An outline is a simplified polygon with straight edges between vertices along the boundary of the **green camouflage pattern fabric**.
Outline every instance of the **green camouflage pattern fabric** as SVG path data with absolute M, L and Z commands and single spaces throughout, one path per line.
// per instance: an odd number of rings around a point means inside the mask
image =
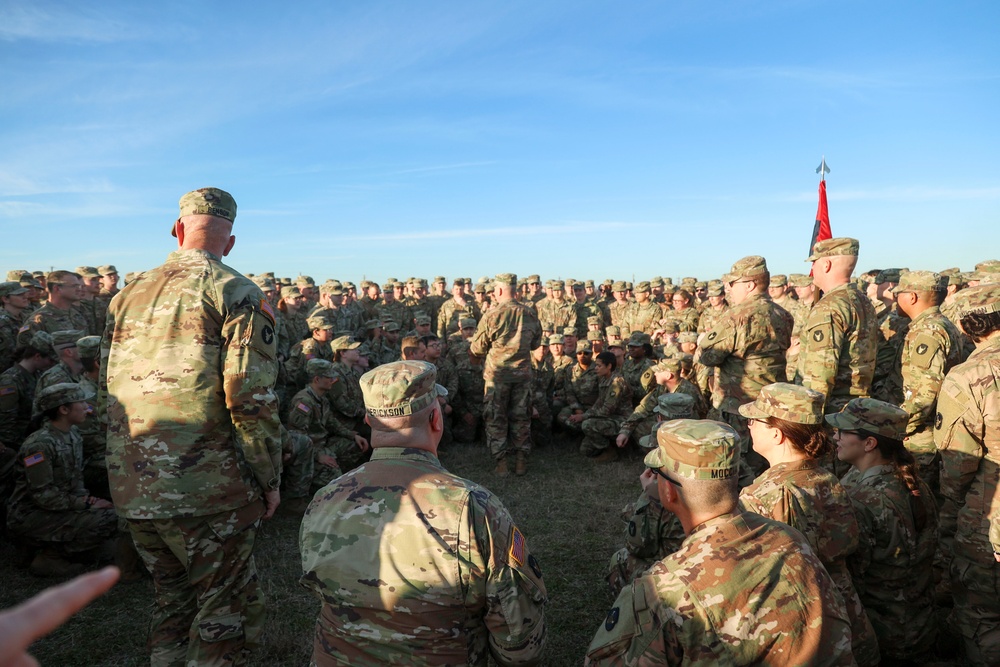
M 650 434 L 657 421 L 656 409 L 662 396 L 677 393 L 689 395 L 694 401 L 694 411 L 688 417 L 698 419 L 704 419 L 707 413 L 707 403 L 702 393 L 690 382 L 682 379 L 672 393 L 668 387 L 661 385 L 654 385 L 652 389 L 643 396 L 639 403 L 622 422 L 619 428 L 619 434 L 624 434 L 630 436 L 637 442 L 642 438 Z
M 842 602 L 831 579 L 800 534 L 778 522 L 750 513 L 724 514 L 695 527 L 677 551 L 652 566 L 644 575 L 622 590 L 588 648 L 585 664 L 592 667 L 626 665 L 685 665 L 698 666 L 766 664 L 795 665 L 851 665 L 850 628 Z
M 900 407 L 910 415 L 906 427 L 905 446 L 913 453 L 932 453 L 936 451 L 934 444 L 934 426 L 937 400 L 941 385 L 949 370 L 964 361 L 964 348 L 958 328 L 939 313 L 939 308 L 935 306 L 924 311 L 912 320 L 902 346 L 900 362 L 902 378 L 903 400 Z
M 919 659 L 933 648 L 937 635 L 934 613 L 934 587 L 933 564 L 937 541 L 938 511 L 930 488 L 921 480 L 919 497 L 913 496 L 894 465 L 875 465 L 862 473 L 853 467 L 841 481 L 852 501 L 859 526 L 859 547 L 847 560 L 857 592 L 875 632 L 883 659 L 904 661 Z M 917 526 L 912 506 L 920 502 L 925 521 L 921 527 Z
M 399 301 L 395 300 L 390 303 L 383 301 L 378 302 L 374 307 L 374 317 L 383 323 L 390 320 L 398 324 L 402 330 L 408 330 L 412 325 L 412 314 L 409 308 Z
M 710 420 L 676 419 L 662 423 L 655 431 L 656 447 L 646 454 L 643 461 L 646 466 L 652 468 L 665 468 L 680 478 L 699 480 L 725 480 L 733 475 L 740 461 L 739 436 L 732 428 L 725 424 Z
M 622 423 L 632 412 L 631 390 L 622 376 L 616 372 L 607 378 L 600 379 L 598 386 L 598 397 L 594 404 L 583 413 L 584 420 L 579 424 L 584 436 L 580 446 L 580 452 L 587 456 L 595 456 L 610 446 L 614 445 L 614 438 L 618 433 Z
M 585 410 L 596 403 L 599 393 L 599 380 L 593 363 L 585 368 L 576 362 L 564 372 L 563 396 L 567 407 L 573 410 Z
M 281 429 L 283 460 L 281 497 L 283 502 L 289 500 L 300 498 L 312 498 L 312 483 L 315 476 L 316 465 L 313 442 L 305 433 L 289 431 L 283 424 Z
M 770 417 L 801 424 L 818 424 L 823 422 L 824 396 L 818 392 L 800 386 L 787 383 L 775 383 L 763 387 L 754 402 L 745 404 L 739 408 L 739 414 L 750 419 L 765 420 Z
M 355 370 L 342 362 L 334 362 L 333 369 L 338 380 L 327 394 L 325 398 L 332 408 L 332 416 L 348 429 L 356 431 L 363 422 L 365 412 L 364 399 L 360 383 L 360 377 Z
M 882 301 L 876 301 L 874 305 L 877 321 L 878 336 L 874 371 L 870 394 L 876 399 L 899 405 L 903 400 L 902 376 L 900 365 L 901 351 L 911 320 L 898 312 L 894 304 L 892 308 L 887 307 Z
M 642 383 L 642 378 L 644 373 L 655 364 L 654 360 L 644 357 L 638 361 L 629 355 L 625 358 L 620 370 L 622 376 L 628 385 L 632 396 L 638 399 L 646 393 Z
M 74 374 L 64 361 L 60 361 L 59 363 L 46 370 L 40 375 L 35 388 L 35 395 L 38 396 L 43 390 L 56 384 L 62 384 L 66 383 L 77 384 L 80 380 L 80 376 Z M 39 414 L 36 409 L 35 414 Z
M 541 328 L 538 319 L 532 311 L 521 303 L 511 300 L 497 305 L 482 317 L 470 342 L 470 352 L 476 356 L 485 357 L 484 370 L 484 378 L 508 381 L 531 381 L 530 351 L 540 346 Z
M 29 434 L 37 377 L 18 363 L 0 374 L 0 442 L 12 450 L 16 451 Z
M 258 498 L 264 490 L 278 489 L 281 464 L 278 401 L 272 389 L 277 373 L 274 321 L 260 288 L 204 250 L 180 250 L 170 254 L 165 264 L 145 272 L 124 288 L 112 301 L 102 347 L 101 406 L 108 419 L 108 467 L 113 499 L 120 514 L 133 520 L 203 515 L 243 507 Z
M 451 335 L 459 331 L 462 318 L 473 316 L 473 318 L 478 320 L 474 313 L 474 305 L 471 300 L 460 303 L 453 298 L 442 304 L 438 312 L 436 334 L 440 339 L 445 340 Z
M 9 368 L 14 362 L 14 353 L 18 346 L 18 332 L 22 323 L 4 308 L 0 307 L 0 372 Z
M 552 438 L 553 406 L 553 391 L 555 384 L 555 373 L 547 356 L 540 362 L 532 358 L 533 373 L 531 402 L 532 408 L 532 419 L 531 436 L 533 444 L 537 446 L 550 445 Z
M 663 315 L 664 322 L 672 322 L 676 325 L 679 332 L 697 332 L 699 327 L 700 313 L 696 307 L 692 306 L 682 311 L 672 310 L 664 310 Z
M 485 380 L 482 413 L 487 446 L 494 459 L 500 459 L 512 451 L 529 452 L 531 447 L 532 385 L 530 381 L 510 381 L 490 378 Z
M 540 564 L 530 552 L 525 539 L 498 498 L 483 487 L 448 473 L 433 454 L 418 449 L 376 448 L 370 462 L 338 479 L 315 497 L 302 522 L 300 538 L 303 572 L 301 583 L 324 603 L 317 621 L 313 653 L 314 664 L 349 664 L 357 667 L 474 665 L 485 667 L 491 654 L 499 664 L 537 665 L 547 636 L 544 615 L 546 592 Z
M 609 320 L 611 325 L 625 328 L 626 320 L 632 304 L 628 300 L 620 301 L 616 300 L 608 306 L 609 314 Z
M 678 550 L 685 538 L 683 527 L 676 515 L 664 509 L 658 497 L 643 491 L 635 502 L 626 505 L 621 515 L 626 525 L 624 547 L 612 555 L 606 577 L 611 594 L 617 597 L 623 589 L 657 562 Z M 656 494 L 654 485 L 651 492 Z
M 703 309 L 699 318 L 698 329 L 698 333 L 703 333 L 712 330 L 717 324 L 720 318 L 731 308 L 725 301 L 719 308 L 709 305 Z
M 158 604 L 152 609 L 148 637 L 151 665 L 245 665 L 250 651 L 260 645 L 265 618 L 265 606 L 253 555 L 253 550 L 264 509 L 263 501 L 258 500 L 239 508 L 206 515 L 170 519 L 128 520 L 127 524 L 134 544 L 147 569 L 151 571 Z M 183 563 L 176 557 L 178 553 L 186 555 Z
M 635 332 L 643 332 L 652 335 L 659 326 L 660 321 L 663 317 L 663 310 L 660 304 L 651 300 L 644 303 L 636 302 L 632 304 L 625 321 L 621 324 L 623 336 Z
M 41 428 L 30 435 L 21 446 L 17 453 L 14 490 L 8 505 L 7 527 L 12 533 L 26 539 L 56 545 L 63 551 L 69 553 L 84 552 L 98 547 L 118 532 L 118 520 L 114 509 L 100 509 L 88 507 L 87 499 L 90 494 L 83 481 L 83 441 L 76 427 L 71 425 L 68 431 L 62 431 L 46 420 Z
M 282 329 L 279 329 L 278 342 L 278 353 L 286 359 L 290 356 L 292 347 L 298 343 L 309 337 L 310 333 L 306 320 L 306 316 L 301 309 L 293 314 L 287 313 L 283 314 L 282 320 L 284 325 Z
M 322 342 L 315 339 L 311 336 L 292 346 L 287 360 L 284 365 L 287 381 L 293 394 L 307 384 L 309 380 L 306 370 L 306 363 L 312 359 L 320 359 L 332 362 L 334 358 L 334 354 L 328 342 Z
M 77 309 L 60 309 L 48 301 L 28 316 L 18 331 L 18 346 L 30 344 L 32 335 L 38 331 L 44 331 L 51 334 L 57 331 L 78 330 L 87 331 L 88 325 L 86 318 Z
M 335 418 L 325 397 L 319 397 L 311 387 L 306 387 L 295 395 L 290 402 L 286 422 L 289 431 L 306 435 L 312 440 L 314 456 L 324 455 L 332 457 L 337 460 L 337 465 L 331 466 L 316 461 L 314 470 L 313 485 L 319 487 L 340 476 L 349 463 L 358 464 L 361 453 L 353 438 L 354 432 Z M 352 457 L 352 449 L 357 451 L 357 455 Z M 340 461 L 341 455 L 350 460 Z
M 736 413 L 740 405 L 754 400 L 762 387 L 777 382 L 784 382 L 786 367 L 785 353 L 789 346 L 793 321 L 787 312 L 773 304 L 767 294 L 752 294 L 741 304 L 731 307 L 702 339 L 695 361 L 704 365 L 717 368 L 712 394 L 712 406 L 721 412 Z
M 825 394 L 827 413 L 837 411 L 852 398 L 869 395 L 873 377 L 878 336 L 874 310 L 869 300 L 852 282 L 829 290 L 814 306 L 800 338 L 800 349 L 796 383 Z
M 576 311 L 573 305 L 562 300 L 546 297 L 536 303 L 535 308 L 537 313 L 537 317 L 540 322 L 547 322 L 553 325 L 555 331 L 561 331 L 567 327 L 576 328 Z
M 906 432 L 907 413 L 899 407 L 871 398 L 858 398 L 852 400 L 837 413 L 826 415 L 825 422 L 836 428 L 846 430 L 857 430 L 862 429 L 872 433 L 896 440 L 902 440 Z
M 854 657 L 859 666 L 879 664 L 879 650 L 874 631 L 856 592 L 847 564 L 847 558 L 857 550 L 859 542 L 859 527 L 849 495 L 834 475 L 821 467 L 818 461 L 810 459 L 771 466 L 740 492 L 740 506 L 743 511 L 756 513 L 791 526 L 802 533 L 834 581 L 845 603 L 851 625 L 851 637 Z
M 97 397 L 99 390 L 98 382 L 85 374 L 80 377 L 79 383 L 89 397 L 87 400 L 90 410 L 84 423 L 77 427 L 83 440 L 84 474 L 85 485 L 92 494 L 110 500 L 106 459 L 107 426 L 99 407 Z

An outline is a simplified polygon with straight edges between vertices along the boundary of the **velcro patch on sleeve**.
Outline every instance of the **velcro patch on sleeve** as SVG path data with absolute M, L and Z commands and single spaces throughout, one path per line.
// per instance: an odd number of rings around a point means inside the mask
M 309 414 L 307 413 L 311 412 L 311 408 L 307 405 L 301 402 L 299 402 L 296 407 L 296 408 L 304 413 Z
M 516 526 L 511 526 L 510 545 L 508 553 L 508 558 L 519 566 L 523 566 L 525 559 L 525 541 L 523 535 Z
M 24 457 L 23 461 L 25 468 L 30 467 L 46 461 L 43 452 L 37 452 L 25 458 Z
M 267 300 L 262 298 L 260 302 L 260 311 L 266 315 L 270 320 L 273 326 L 276 321 L 276 317 L 273 309 L 270 304 Z

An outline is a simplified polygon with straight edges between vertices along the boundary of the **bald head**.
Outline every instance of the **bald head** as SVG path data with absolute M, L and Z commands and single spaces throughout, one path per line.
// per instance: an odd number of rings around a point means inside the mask
M 185 215 L 178 219 L 175 225 L 175 230 L 178 240 L 178 247 L 182 249 L 201 249 L 220 257 L 228 255 L 235 243 L 236 237 L 231 234 L 233 223 L 225 218 L 204 214 Z

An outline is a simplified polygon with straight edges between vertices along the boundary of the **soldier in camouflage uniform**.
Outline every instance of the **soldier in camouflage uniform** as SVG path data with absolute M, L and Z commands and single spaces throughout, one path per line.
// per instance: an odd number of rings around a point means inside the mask
M 679 549 L 659 562 L 622 590 L 588 649 L 585 665 L 659 664 L 712 665 L 730 664 L 839 665 L 851 664 L 850 628 L 845 610 L 834 583 L 800 533 L 778 522 L 738 509 L 736 481 L 740 447 L 738 434 L 723 423 L 675 419 L 656 430 L 657 445 L 643 462 L 657 475 L 657 492 L 664 508 L 677 515 L 687 535 Z
M 813 307 L 816 301 L 816 290 L 811 277 L 803 274 L 790 274 L 789 283 L 794 289 L 798 298 L 789 312 L 793 315 L 794 324 L 791 337 L 791 343 L 786 355 L 786 374 L 789 379 L 793 379 L 796 373 L 800 346 L 800 336 Z
M 772 383 L 785 381 L 785 352 L 789 346 L 793 321 L 788 312 L 773 304 L 767 292 L 769 275 L 765 259 L 759 256 L 748 256 L 734 263 L 728 277 L 734 305 L 716 323 L 714 328 L 703 335 L 695 362 L 717 369 L 712 392 L 712 410 L 709 416 L 729 424 L 740 434 L 744 453 L 741 482 L 748 483 L 748 469 L 756 476 L 766 468 L 766 464 L 757 453 L 750 450 L 746 421 L 737 413 L 740 405 L 756 398 L 761 388 Z
M 918 476 L 913 456 L 906 451 L 902 441 L 909 415 L 898 407 L 869 398 L 853 399 L 840 413 L 825 416 L 827 423 L 834 427 L 838 458 L 853 466 L 841 481 L 851 498 L 860 529 L 858 548 L 848 560 L 858 594 L 875 631 L 883 659 L 912 664 L 924 664 L 933 660 L 933 649 L 937 633 L 934 613 L 934 588 L 933 563 L 937 542 L 938 509 L 930 489 Z
M 297 286 L 286 286 L 281 288 L 281 300 L 278 308 L 283 312 L 285 325 L 283 332 L 283 337 L 279 336 L 278 345 L 279 354 L 285 359 L 289 358 L 293 346 L 310 336 L 305 310 L 301 307 L 304 300 Z
M 768 290 L 769 295 L 774 303 L 787 311 L 791 314 L 793 312 L 796 302 L 787 292 L 789 283 L 788 276 L 781 274 L 776 274 L 771 276 L 771 281 Z
M 53 332 L 67 330 L 87 330 L 87 319 L 75 308 L 82 297 L 83 287 L 81 277 L 72 272 L 59 270 L 50 273 L 47 280 L 49 299 L 45 304 L 31 314 L 19 330 L 18 339 L 19 346 L 29 342 L 33 333 L 37 331 Z
M 625 321 L 621 326 L 623 333 L 643 332 L 651 335 L 659 328 L 663 313 L 661 306 L 650 298 L 651 288 L 649 282 L 641 282 L 636 285 L 635 292 L 636 301 L 632 304 Z
M 676 324 L 678 332 L 697 332 L 699 323 L 700 312 L 694 305 L 692 296 L 686 289 L 681 289 L 674 293 L 671 297 L 672 310 L 664 311 L 664 325 L 667 322 L 672 322 Z
M 81 277 L 82 286 L 80 299 L 74 308 L 85 320 L 87 324 L 84 335 L 101 335 L 103 331 L 107 302 L 98 298 L 101 290 L 101 277 L 96 267 L 86 266 L 76 267 L 74 272 Z
M 313 315 L 306 320 L 311 336 L 292 346 L 289 357 L 285 364 L 286 377 L 289 388 L 289 395 L 293 394 L 308 383 L 308 378 L 305 371 L 305 366 L 308 361 L 315 358 L 333 361 L 334 355 L 329 343 L 333 340 L 333 324 L 321 315 Z
M 16 484 L 9 505 L 7 525 L 13 536 L 43 545 L 29 566 L 32 573 L 41 576 L 64 576 L 78 573 L 83 567 L 68 563 L 63 559 L 97 549 L 117 534 L 118 522 L 111 502 L 92 496 L 83 483 L 83 442 L 77 428 L 86 418 L 89 408 L 86 402 L 90 397 L 79 384 L 66 383 L 49 386 L 37 395 L 37 405 L 44 418 L 41 428 L 30 435 L 21 446 L 17 458 Z
M 941 510 L 941 541 L 952 547 L 946 551 L 954 555 L 951 565 L 951 582 L 955 603 L 952 620 L 962 635 L 966 661 L 975 665 L 1000 665 L 1000 570 L 1000 483 L 1000 353 L 1000 286 L 985 285 L 965 289 L 956 294 L 955 307 L 961 329 L 974 340 L 977 347 L 965 362 L 951 369 L 942 385 L 938 400 L 935 427 L 935 444 L 942 457 L 940 488 L 945 502 Z
M 602 352 L 593 359 L 594 371 L 598 379 L 598 396 L 594 404 L 581 413 L 568 417 L 568 423 L 578 424 L 584 436 L 580 446 L 580 451 L 583 455 L 594 458 L 595 462 L 602 463 L 617 460 L 618 453 L 615 438 L 624 419 L 630 415 L 632 410 L 631 390 L 621 374 L 616 371 L 616 359 L 611 352 Z
M 625 532 L 625 546 L 611 557 L 606 578 L 612 595 L 617 598 L 623 587 L 629 584 L 656 562 L 676 551 L 684 540 L 684 531 L 676 515 L 665 510 L 660 502 L 656 485 L 656 475 L 647 469 L 639 477 L 643 490 L 635 503 L 629 503 L 622 511 L 622 517 L 627 526 Z M 652 411 L 657 424 L 666 421 L 695 418 L 694 409 L 694 400 L 690 395 L 679 393 L 665 393 L 660 395 Z M 648 432 L 638 439 L 639 445 L 646 451 L 656 446 L 656 439 Z
M 551 294 L 536 303 L 537 318 L 541 321 L 552 323 L 555 331 L 560 332 L 567 327 L 576 328 L 576 315 L 575 308 L 565 300 L 565 282 L 557 280 L 551 282 Z
M 826 398 L 825 413 L 838 412 L 851 398 L 867 396 L 872 385 L 878 336 L 874 310 L 870 301 L 849 279 L 857 262 L 859 242 L 850 238 L 834 238 L 818 242 L 807 261 L 812 262 L 813 281 L 825 294 L 813 307 L 800 338 L 799 362 L 795 382 L 824 394 Z
M 644 376 L 648 375 L 650 387 L 638 404 L 620 425 L 616 443 L 620 447 L 625 447 L 629 439 L 639 440 L 648 435 L 659 421 L 657 407 L 665 397 L 677 394 L 690 396 L 692 403 L 691 418 L 704 419 L 708 411 L 708 405 L 700 390 L 689 381 L 680 377 L 681 361 L 675 358 L 667 358 L 656 363 L 647 370 Z
M 587 298 L 584 284 L 578 282 L 573 284 L 573 297 L 575 300 L 574 306 L 576 324 L 575 325 L 578 337 L 582 338 L 586 338 L 588 333 L 590 317 L 596 317 L 603 323 L 603 314 L 599 307 L 592 301 Z
M 401 330 L 408 330 L 412 325 L 412 314 L 409 309 L 397 299 L 397 293 L 402 289 L 402 283 L 394 282 L 386 282 L 383 286 L 383 296 L 382 301 L 374 305 L 374 317 L 384 324 L 390 320 L 398 324 Z M 398 283 L 399 288 L 395 287 Z
M 527 459 L 530 447 L 532 373 L 530 351 L 538 347 L 541 335 L 540 325 L 533 311 L 513 298 L 513 289 L 517 282 L 514 274 L 503 273 L 496 276 L 494 294 L 498 304 L 483 316 L 471 341 L 470 354 L 485 359 L 484 377 L 485 387 L 483 414 L 488 447 L 497 464 L 495 472 L 504 477 L 507 473 L 507 456 L 512 451 L 516 453 L 515 473 L 523 476 L 527 471 Z
M 300 533 L 304 585 L 324 603 L 317 619 L 312 660 L 315 665 L 352 665 L 356 667 L 466 665 L 485 666 L 490 656 L 500 665 L 538 665 L 547 632 L 543 612 L 546 596 L 541 567 L 502 503 L 485 488 L 446 472 L 436 457 L 443 427 L 438 397 L 444 394 L 431 363 L 402 360 L 365 373 L 361 382 L 375 449 L 371 461 L 335 481 L 315 497 L 304 518 Z
M 477 434 L 482 421 L 484 386 L 482 360 L 469 355 L 470 341 L 476 330 L 476 321 L 470 317 L 461 319 L 460 337 L 449 342 L 448 356 L 455 368 L 459 390 L 457 396 L 450 396 L 448 400 L 453 410 L 453 436 L 457 442 L 470 443 L 477 441 Z
M 206 187 L 181 197 L 179 217 L 171 228 L 179 246 L 161 266 L 142 273 L 112 300 L 102 346 L 101 405 L 108 417 L 108 468 L 115 509 L 125 518 L 138 551 L 153 577 L 157 600 L 149 635 L 152 665 L 240 663 L 259 641 L 265 610 L 252 553 L 261 518 L 272 516 L 280 501 L 281 440 L 277 398 L 272 390 L 277 374 L 274 314 L 260 290 L 248 279 L 221 262 L 236 242 L 231 234 L 237 206 L 229 193 Z
M 754 448 L 771 466 L 740 492 L 740 508 L 788 524 L 803 534 L 833 579 L 845 603 L 851 623 L 851 637 L 854 657 L 859 667 L 879 665 L 878 642 L 864 608 L 859 599 L 846 561 L 857 549 L 859 542 L 859 528 L 849 496 L 833 474 L 821 467 L 819 459 L 829 455 L 833 449 L 824 429 L 823 415 L 824 397 L 820 392 L 787 383 L 775 383 L 762 388 L 755 401 L 740 407 L 740 414 L 749 419 Z
M 78 383 L 83 369 L 77 346 L 77 341 L 86 335 L 84 331 L 76 330 L 72 331 L 57 331 L 52 334 L 53 348 L 58 356 L 59 362 L 41 374 L 36 384 L 35 391 L 36 395 L 49 386 L 62 383 Z
M 17 342 L 18 332 L 21 326 L 22 317 L 29 307 L 29 302 L 27 298 L 28 290 L 20 285 L 20 282 L 10 282 L 0 283 L 0 373 L 6 370 L 14 364 L 14 353 L 18 346 Z
M 615 300 L 608 305 L 610 324 L 617 327 L 623 327 L 626 317 L 631 307 L 627 297 L 626 283 L 623 281 L 615 281 L 612 286 L 612 293 Z
M 111 500 L 106 461 L 106 417 L 100 413 L 97 398 L 99 387 L 100 352 L 101 336 L 86 336 L 76 342 L 82 369 L 79 384 L 87 393 L 90 410 L 83 424 L 78 426 L 83 442 L 84 467 L 83 472 L 85 486 L 96 496 Z
M 563 374 L 563 398 L 565 405 L 560 411 L 557 416 L 558 423 L 568 430 L 579 433 L 580 429 L 577 423 L 570 421 L 571 416 L 581 414 L 596 403 L 599 393 L 599 381 L 593 363 L 593 355 L 590 343 L 586 341 L 580 341 L 576 353 L 577 363 L 566 369 Z
M 460 319 L 471 316 L 475 318 L 475 304 L 464 296 L 464 284 L 461 279 L 456 279 L 452 287 L 452 298 L 444 302 L 438 311 L 437 322 L 437 335 L 439 339 L 447 341 L 448 337 L 458 332 L 460 327 Z
M 909 415 L 904 443 L 916 459 L 920 476 L 937 493 L 939 460 L 934 443 L 934 424 L 938 394 L 943 380 L 950 369 L 965 360 L 963 343 L 957 327 L 940 313 L 939 307 L 947 286 L 947 278 L 928 271 L 912 271 L 902 275 L 894 292 L 899 308 L 910 321 L 901 349 L 900 372 L 904 399 L 900 406 Z
M 621 368 L 620 373 L 628 385 L 634 402 L 637 403 L 645 393 L 641 380 L 644 373 L 655 364 L 655 360 L 647 354 L 651 351 L 649 335 L 639 331 L 635 331 L 630 335 L 626 344 L 627 355 Z
M 874 292 L 874 299 L 870 295 L 876 316 L 876 327 L 878 331 L 875 365 L 870 393 L 873 398 L 898 405 L 904 400 L 901 373 L 900 358 L 910 319 L 897 306 L 894 290 L 900 279 L 901 269 L 887 269 L 878 272 L 868 290 Z
M 553 413 L 553 394 L 555 386 L 555 372 L 552 367 L 549 355 L 549 342 L 547 337 L 542 336 L 539 346 L 531 352 L 531 357 L 533 374 L 532 385 L 532 444 L 537 447 L 550 445 L 552 441 Z

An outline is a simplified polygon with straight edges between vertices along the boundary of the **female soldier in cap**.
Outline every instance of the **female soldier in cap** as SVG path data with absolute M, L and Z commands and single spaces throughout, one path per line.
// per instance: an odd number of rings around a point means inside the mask
M 820 466 L 820 458 L 830 453 L 832 445 L 824 430 L 823 421 L 824 396 L 817 391 L 786 383 L 773 383 L 762 388 L 755 402 L 741 405 L 738 413 L 747 418 L 754 449 L 771 465 L 739 494 L 741 508 L 785 523 L 799 530 L 807 539 L 835 582 L 845 602 L 851 622 L 853 655 L 860 667 L 879 664 L 879 647 L 873 630 L 855 589 L 846 560 L 858 547 L 859 529 L 850 498 L 835 476 Z
M 860 528 L 860 547 L 848 560 L 859 595 L 874 628 L 883 658 L 894 661 L 922 663 L 934 658 L 930 653 L 935 642 L 933 561 L 937 543 L 938 511 L 929 486 L 919 478 L 915 458 L 902 443 L 909 414 L 898 407 L 870 398 L 861 398 L 850 401 L 841 412 L 825 416 L 826 421 L 833 426 L 838 458 L 853 466 L 841 481 L 852 499 Z
M 40 544 L 41 548 L 31 562 L 30 571 L 37 576 L 66 576 L 78 573 L 83 567 L 66 559 L 97 548 L 117 533 L 118 520 L 111 502 L 92 496 L 83 484 L 83 440 L 76 427 L 85 421 L 88 413 L 88 393 L 76 383 L 59 383 L 42 390 L 36 397 L 36 406 L 42 417 L 42 426 L 26 439 L 19 451 L 17 461 L 17 481 L 9 504 L 8 527 L 11 533 L 30 544 Z

